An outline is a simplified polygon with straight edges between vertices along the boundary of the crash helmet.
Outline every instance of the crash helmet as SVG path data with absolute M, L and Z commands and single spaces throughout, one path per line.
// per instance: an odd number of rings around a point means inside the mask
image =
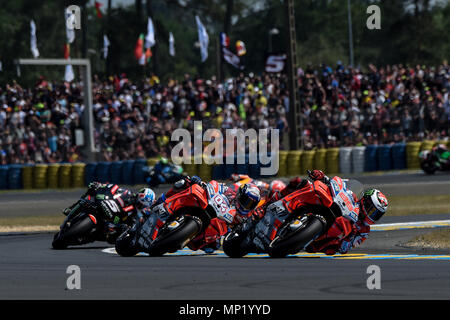
M 286 185 L 283 181 L 279 180 L 274 180 L 270 183 L 269 188 L 269 189 L 271 193 L 278 192 L 282 191 L 286 186 Z
M 161 157 L 160 160 L 162 164 L 168 164 L 168 159 L 164 157 Z
M 388 206 L 388 202 L 386 196 L 380 191 L 376 189 L 368 189 L 364 191 L 362 198 L 359 200 L 360 206 L 360 218 L 365 224 L 370 225 L 375 223 L 386 213 Z
M 148 207 L 152 205 L 155 202 L 156 196 L 153 190 L 149 188 L 143 188 L 138 191 L 137 196 L 136 202 L 142 207 Z
M 245 184 L 241 185 L 237 191 L 235 204 L 237 212 L 243 215 L 248 214 L 251 210 L 255 209 L 259 202 L 261 198 L 260 190 L 256 185 L 252 184 Z

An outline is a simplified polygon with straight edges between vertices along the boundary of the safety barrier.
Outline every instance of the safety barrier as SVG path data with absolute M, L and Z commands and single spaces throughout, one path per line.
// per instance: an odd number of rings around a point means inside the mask
M 381 145 L 379 146 L 378 147 L 377 154 L 378 170 L 385 171 L 392 170 L 391 145 Z
M 331 149 L 327 149 L 326 158 L 327 173 L 331 173 L 335 174 L 339 173 L 339 156 L 340 156 L 339 152 L 339 148 L 329 148 Z
M 123 184 L 127 185 L 131 185 L 135 184 L 134 182 L 134 178 L 133 174 L 134 170 L 134 161 L 132 160 L 125 160 L 127 161 L 123 161 L 121 171 L 121 178 L 123 182 Z
M 42 189 L 47 188 L 47 173 L 48 165 L 44 164 L 38 164 L 34 166 L 33 175 L 33 188 Z
M 339 174 L 358 173 L 376 171 L 411 169 L 419 169 L 420 167 L 418 155 L 420 151 L 429 150 L 438 144 L 443 144 L 450 147 L 450 141 L 431 141 L 427 140 L 422 142 L 399 143 L 391 145 L 371 145 L 364 147 L 349 147 L 309 150 L 280 151 L 278 155 L 279 163 L 279 170 L 274 176 L 283 177 L 305 175 L 307 169 L 319 169 L 328 174 Z M 144 166 L 153 166 L 157 164 L 158 158 L 128 160 L 113 162 L 81 163 L 31 164 L 22 164 L 0 165 L 0 189 L 30 189 L 86 187 L 92 181 L 105 182 L 128 185 L 145 184 Z M 223 157 L 223 164 L 208 164 L 205 157 L 201 164 L 195 164 L 193 157 L 191 163 L 182 164 L 187 175 L 198 175 L 204 180 L 227 180 L 232 173 L 247 174 L 254 178 L 266 179 L 271 176 L 261 176 L 261 168 L 270 166 L 272 164 L 262 164 L 257 154 L 257 164 L 250 164 L 249 155 L 245 155 L 244 161 L 238 162 L 238 157 L 234 155 L 229 157 Z
M 403 143 L 393 144 L 391 151 L 392 149 L 392 167 L 395 171 L 396 170 L 406 169 L 406 144 Z
M 306 174 L 306 170 L 308 170 L 311 168 L 313 168 L 314 164 L 315 151 L 313 150 L 307 150 L 309 151 L 305 151 L 301 154 L 300 161 L 300 169 L 298 173 L 295 175 L 304 175 Z
M 300 174 L 301 170 L 301 164 L 300 166 L 302 154 L 304 152 L 295 150 L 293 151 L 289 151 L 288 155 L 287 156 L 287 175 L 290 176 L 295 176 Z
M 50 188 L 57 189 L 59 184 L 59 177 L 58 175 L 60 167 L 60 164 L 49 164 L 47 170 L 47 188 Z
M 422 143 L 420 142 L 411 142 L 406 144 L 406 156 L 407 168 L 410 169 L 418 169 L 420 168 L 420 164 L 419 160 L 418 155 L 420 151 Z
M 145 175 L 143 169 L 146 165 L 147 161 L 146 159 L 139 159 L 135 160 L 133 171 L 134 179 L 134 184 L 144 184 L 145 182 Z
M 62 163 L 59 170 L 59 188 L 70 188 L 71 186 L 71 175 L 72 165 L 68 163 Z
M 24 189 L 32 189 L 33 187 L 33 175 L 34 165 L 28 164 L 24 164 L 22 167 L 22 185 Z
M 287 161 L 288 157 L 288 151 L 279 151 L 279 168 L 277 176 L 279 177 L 283 177 L 287 176 L 287 171 L 288 165 L 289 165 Z
M 368 145 L 370 146 L 366 146 L 365 152 L 364 165 L 364 171 L 369 172 L 378 170 L 378 166 L 377 155 L 378 146 L 374 145 Z
M 9 166 L 7 165 L 1 165 L 0 168 L 0 189 L 7 189 L 9 186 L 9 180 L 8 175 L 9 177 Z
M 328 172 L 326 164 L 326 156 L 327 150 L 325 149 L 319 149 L 315 151 L 314 162 L 313 168 L 320 170 L 324 172 Z
M 72 166 L 71 175 L 72 175 L 71 179 L 72 183 L 72 187 L 79 188 L 80 188 L 84 187 L 85 183 L 85 178 L 84 180 L 86 164 L 84 163 L 74 163 Z
M 350 147 L 343 147 L 339 149 L 339 169 L 340 173 L 347 174 L 351 173 L 352 171 L 352 148 Z
M 360 173 L 364 172 L 365 160 L 365 151 L 366 147 L 361 146 L 357 146 L 352 149 L 351 157 L 352 165 L 352 172 L 355 173 Z

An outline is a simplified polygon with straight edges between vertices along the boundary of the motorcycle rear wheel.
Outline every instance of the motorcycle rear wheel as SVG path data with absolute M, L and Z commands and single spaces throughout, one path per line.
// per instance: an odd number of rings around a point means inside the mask
M 136 245 L 131 245 L 131 241 L 134 239 L 134 235 L 131 231 L 127 231 L 123 233 L 116 239 L 115 246 L 116 253 L 124 257 L 128 257 L 135 256 L 138 252 L 139 254 L 139 250 Z
M 226 255 L 232 258 L 241 258 L 247 254 L 247 250 L 244 249 L 242 245 L 243 237 L 237 233 L 235 232 L 231 232 L 226 235 L 226 236 L 223 242 L 223 250 Z
M 325 226 L 323 222 L 316 217 L 312 215 L 308 220 L 305 227 L 293 232 L 282 238 L 277 238 L 270 244 L 268 249 L 268 253 L 271 258 L 283 258 L 290 254 L 296 253 L 302 249 L 311 241 L 325 230 Z

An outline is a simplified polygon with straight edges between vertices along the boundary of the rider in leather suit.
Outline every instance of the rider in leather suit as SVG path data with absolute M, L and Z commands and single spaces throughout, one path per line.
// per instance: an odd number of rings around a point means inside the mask
M 377 189 L 367 189 L 362 198 L 358 200 L 354 194 L 349 189 L 347 192 L 351 198 L 354 216 L 341 216 L 337 218 L 332 226 L 321 236 L 304 249 L 309 253 L 321 252 L 331 256 L 337 253 L 345 254 L 353 248 L 358 246 L 367 239 L 370 230 L 370 226 L 378 221 L 388 209 L 388 202 L 385 196 Z M 295 191 L 301 189 L 310 183 L 308 180 L 297 177 L 290 181 L 284 190 L 274 195 L 267 204 L 274 202 Z M 320 170 L 308 171 L 309 179 L 322 181 L 331 189 L 332 180 L 343 182 L 339 177 L 329 178 Z M 264 208 L 257 208 L 252 213 L 255 219 L 261 218 L 264 214 Z
M 160 203 L 171 196 L 189 187 L 193 184 L 199 184 L 208 191 L 210 207 L 215 211 L 217 218 L 213 218 L 209 226 L 204 231 L 189 242 L 188 247 L 192 250 L 203 250 L 207 253 L 211 253 L 220 247 L 220 240 L 228 231 L 228 227 L 241 223 L 251 212 L 257 205 L 261 198 L 259 189 L 255 186 L 251 184 L 246 184 L 242 185 L 235 191 L 226 185 L 213 180 L 208 183 L 204 182 L 197 176 L 183 178 L 175 183 L 174 187 L 160 197 L 156 203 Z
M 88 186 L 87 190 L 81 197 L 81 199 L 71 206 L 63 210 L 64 215 L 68 215 L 79 202 L 83 202 L 89 206 L 93 206 L 98 213 L 102 216 L 105 221 L 103 236 L 108 243 L 113 243 L 117 237 L 119 235 L 135 222 L 135 220 L 141 216 L 143 211 L 154 203 L 155 195 L 152 189 L 148 188 L 141 189 L 136 193 L 129 189 L 123 188 L 115 184 L 108 184 L 96 182 L 91 182 Z

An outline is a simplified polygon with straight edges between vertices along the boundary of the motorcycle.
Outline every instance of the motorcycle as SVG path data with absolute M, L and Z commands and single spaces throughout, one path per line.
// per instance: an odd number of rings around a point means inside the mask
M 166 166 L 162 169 L 160 173 L 156 173 L 155 167 L 151 166 L 144 166 L 143 169 L 146 183 L 151 187 L 156 187 L 160 184 L 169 183 L 173 183 L 185 177 L 182 166 L 177 165 L 169 165 L 171 166 Z
M 263 216 L 250 218 L 227 234 L 223 242 L 223 250 L 228 257 L 237 258 L 242 257 L 249 253 L 268 253 L 270 257 L 279 258 L 299 252 L 327 231 L 333 224 L 336 218 L 345 215 L 355 219 L 354 205 L 347 195 L 347 182 L 335 176 L 331 181 L 331 188 L 320 181 L 315 181 L 277 201 L 268 205 Z
M 103 224 L 97 217 L 95 203 L 90 203 L 86 200 L 82 199 L 77 204 L 69 213 L 61 225 L 59 231 L 54 236 L 52 243 L 52 247 L 55 249 L 64 249 L 71 245 L 80 245 L 96 241 L 99 237 L 99 224 Z
M 108 234 L 104 231 L 109 227 L 108 218 L 103 216 L 98 209 L 99 204 L 96 199 L 106 200 L 107 205 L 112 215 L 115 215 L 114 219 L 114 223 L 118 222 L 122 220 L 122 213 L 118 205 L 114 199 L 109 199 L 105 194 L 98 194 L 93 200 L 90 195 L 79 200 L 72 209 L 68 213 L 59 230 L 54 236 L 52 243 L 52 248 L 59 250 L 64 249 L 71 245 L 81 245 L 97 241 L 106 241 L 110 243 L 115 243 L 116 237 L 124 231 L 124 226 L 117 227 L 118 229 Z
M 117 253 L 122 256 L 133 256 L 140 252 L 145 252 L 152 256 L 160 256 L 166 253 L 170 253 L 175 252 L 183 248 L 198 235 L 202 233 L 208 227 L 212 220 L 217 218 L 215 209 L 210 201 L 207 189 L 197 184 L 195 184 L 184 190 L 179 192 L 168 198 L 162 203 L 154 206 L 145 218 L 141 219 L 131 228 L 120 235 L 116 241 L 115 248 Z
M 449 158 L 448 151 L 443 153 L 442 154 L 434 150 L 424 150 L 419 153 L 420 166 L 423 171 L 427 174 L 433 174 L 437 171 L 450 171 L 450 162 Z

